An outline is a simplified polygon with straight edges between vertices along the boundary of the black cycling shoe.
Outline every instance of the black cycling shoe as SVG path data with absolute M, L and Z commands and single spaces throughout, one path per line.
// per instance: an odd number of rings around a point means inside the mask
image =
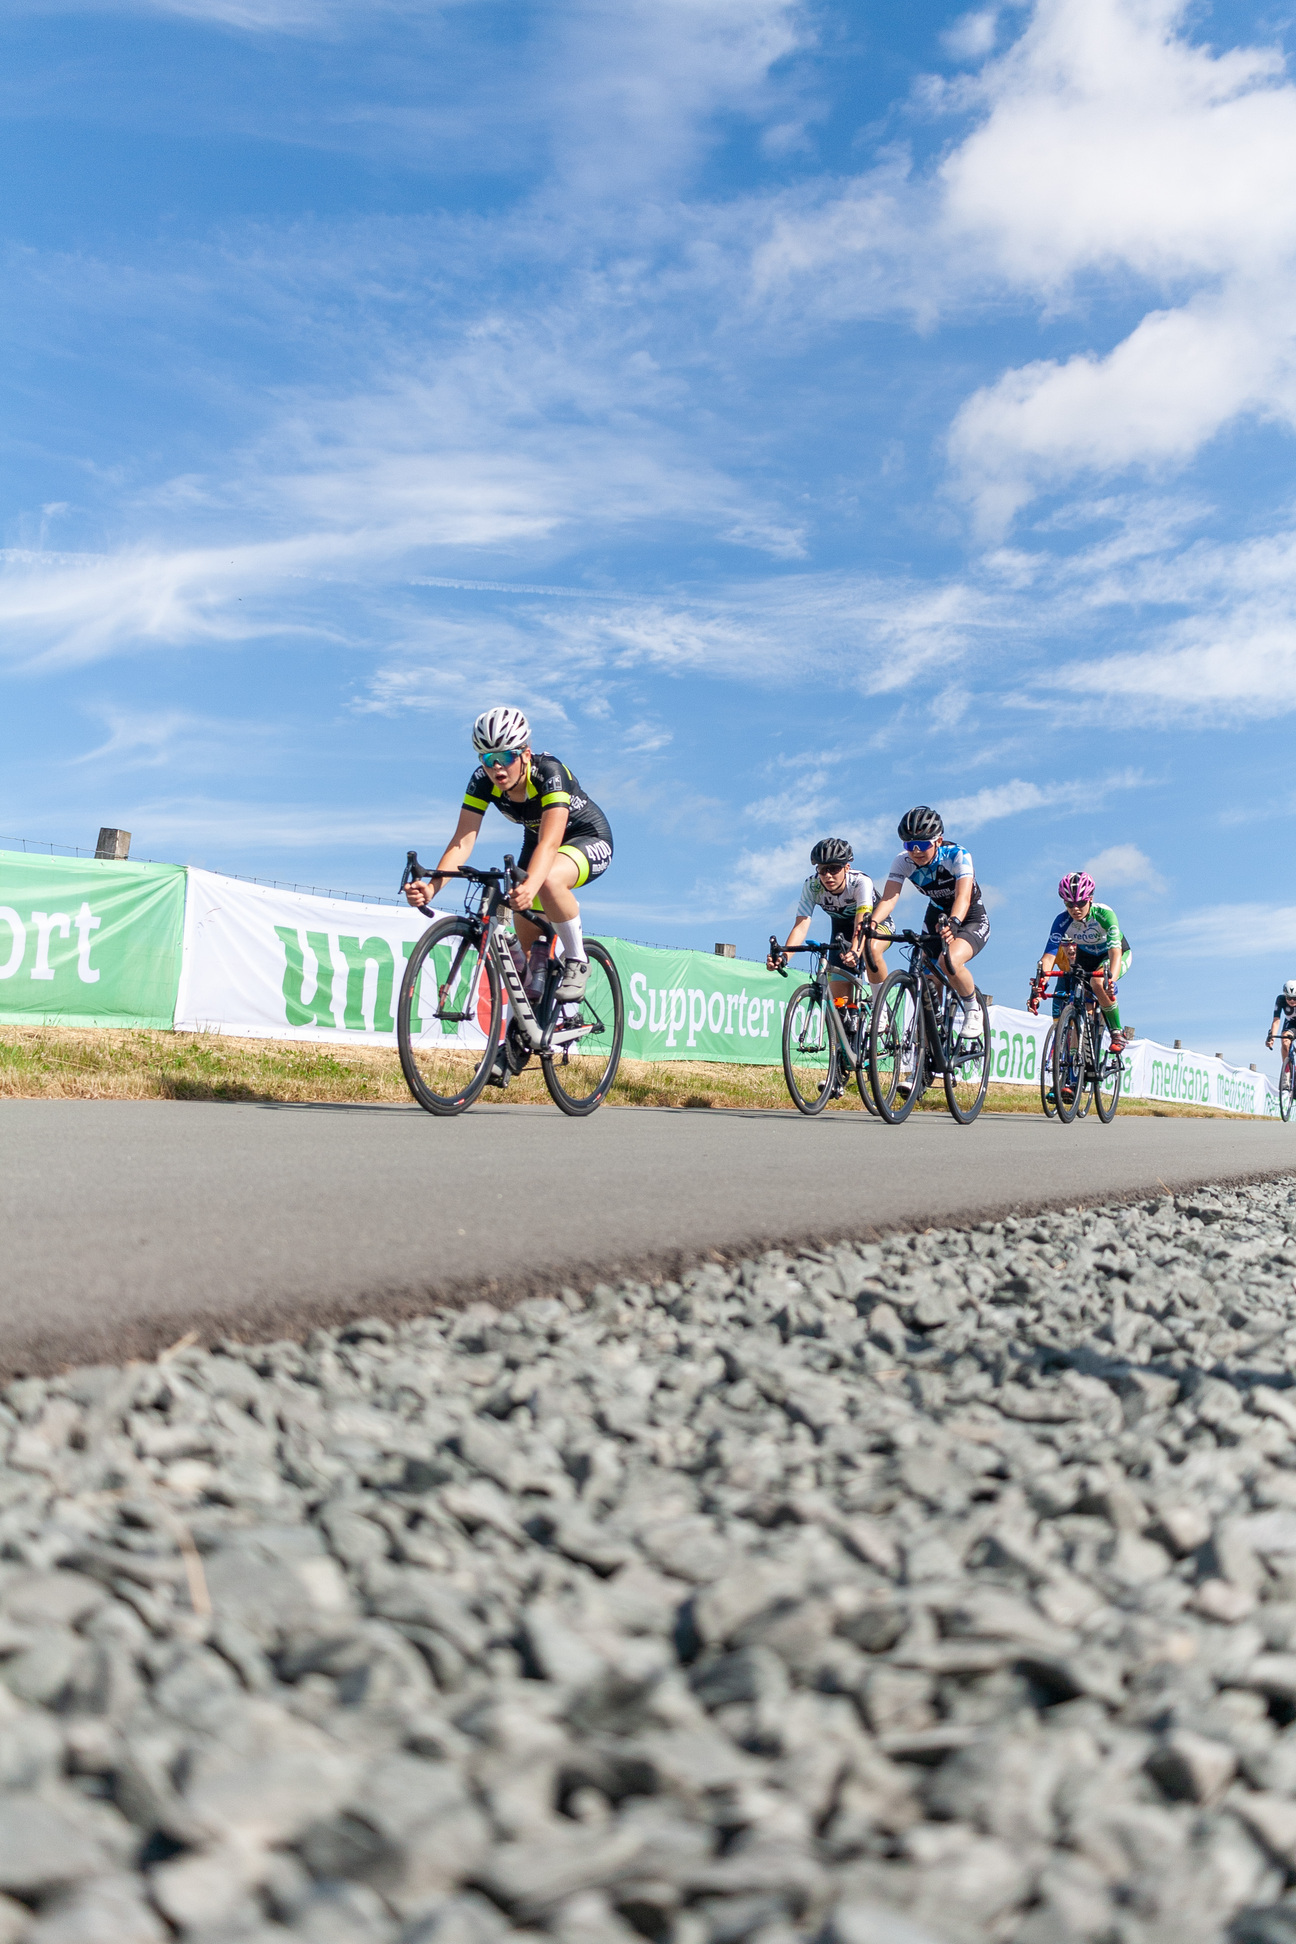
M 511 1076 L 509 1066 L 503 1048 L 497 1054 L 486 1083 L 487 1085 L 504 1089 L 508 1087 Z

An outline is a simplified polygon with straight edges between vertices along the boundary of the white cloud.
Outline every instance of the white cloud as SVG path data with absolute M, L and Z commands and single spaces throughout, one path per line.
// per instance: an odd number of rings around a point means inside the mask
M 1183 34 L 1184 0 L 1040 0 L 1016 45 L 980 77 L 987 117 L 941 167 L 945 223 L 953 233 L 978 241 L 1005 280 L 1058 305 L 1082 273 L 1127 274 L 1164 286 L 1198 285 L 1171 308 L 1152 310 L 1114 350 L 1020 367 L 971 397 L 954 422 L 950 459 L 985 528 L 1001 529 L 1036 491 L 1082 474 L 1181 464 L 1243 413 L 1296 419 L 1296 345 L 1290 320 L 1296 289 L 1296 94 L 1274 49 L 1251 48 L 1215 53 Z
M 1110 846 L 1085 862 L 1082 868 L 1096 880 L 1101 898 L 1105 887 L 1110 885 L 1142 887 L 1155 893 L 1165 890 L 1165 882 L 1148 857 L 1133 843 Z
M 1029 812 L 1058 812 L 1088 806 L 1111 792 L 1141 787 L 1144 780 L 1138 772 L 1126 770 L 1098 778 L 1051 782 L 1044 787 L 1019 778 L 984 788 L 971 795 L 943 802 L 940 807 L 948 836 L 955 840 L 990 823 Z
M 962 61 L 973 61 L 983 58 L 993 49 L 997 34 L 998 8 L 990 8 L 968 13 L 958 18 L 941 36 L 941 44 L 952 58 Z
M 1296 347 L 1290 308 L 1296 284 L 1283 279 L 1283 292 L 1232 285 L 1225 295 L 1199 299 L 1178 309 L 1153 312 L 1106 358 L 1082 353 L 1063 363 L 1042 361 L 1016 369 L 970 398 L 956 416 L 949 438 L 950 460 L 974 502 L 981 526 L 989 535 L 1001 532 L 1036 493 L 1086 472 L 1101 476 L 1136 467 L 1147 469 L 1183 466 L 1208 439 L 1245 411 L 1296 421 Z
M 810 37 L 801 0 L 572 0 L 552 18 L 555 31 L 552 64 L 544 80 L 553 105 L 556 143 L 565 180 L 597 204 L 622 195 L 650 179 L 671 176 L 699 155 L 713 117 L 721 110 L 763 120 L 780 119 L 778 96 L 769 87 L 769 70 Z
M 1296 951 L 1296 906 L 1276 906 L 1270 903 L 1233 903 L 1202 907 L 1157 929 L 1151 936 L 1164 941 L 1197 941 L 1209 937 L 1213 956 L 1231 959 L 1258 957 L 1269 953 Z

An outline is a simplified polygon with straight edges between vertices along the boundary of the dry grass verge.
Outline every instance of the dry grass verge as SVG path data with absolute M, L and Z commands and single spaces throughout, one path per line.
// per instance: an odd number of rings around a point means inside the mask
M 140 1030 L 5 1026 L 0 1027 L 0 1097 L 241 1101 L 408 1103 L 409 1097 L 394 1049 Z M 610 1098 L 614 1103 L 706 1109 L 789 1109 L 781 1068 L 624 1060 Z M 986 1103 L 990 1112 L 1039 1113 L 1036 1089 L 992 1086 Z M 1224 1117 L 1212 1109 L 1129 1100 L 1119 1112 L 1160 1117 Z M 506 1096 L 510 1101 L 548 1101 L 537 1066 L 515 1079 Z M 938 1084 L 928 1091 L 920 1111 L 945 1112 L 943 1089 Z M 829 1111 L 861 1111 L 854 1085 Z

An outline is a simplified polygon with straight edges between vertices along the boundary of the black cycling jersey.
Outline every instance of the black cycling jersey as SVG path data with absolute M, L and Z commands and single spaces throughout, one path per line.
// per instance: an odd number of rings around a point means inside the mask
M 558 758 L 548 753 L 532 753 L 528 770 L 526 797 L 521 802 L 510 799 L 482 765 L 473 772 L 465 792 L 463 808 L 484 813 L 492 802 L 510 820 L 525 827 L 532 841 L 538 836 L 541 817 L 546 810 L 561 806 L 569 810 L 564 842 L 598 839 L 610 844 L 613 834 L 603 811 L 583 793 L 574 775 Z
M 1283 1033 L 1296 1031 L 1296 996 L 1290 997 L 1281 991 L 1275 1000 L 1274 1013 L 1275 1020 L 1281 1018 Z

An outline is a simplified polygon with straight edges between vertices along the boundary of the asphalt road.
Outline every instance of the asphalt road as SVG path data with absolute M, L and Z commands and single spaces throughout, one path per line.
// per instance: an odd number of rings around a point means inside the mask
M 495 1105 L 447 1122 L 404 1107 L 5 1100 L 0 1105 L 0 1370 L 46 1371 L 68 1363 L 150 1355 L 187 1332 L 264 1339 L 363 1314 L 409 1315 L 443 1298 L 506 1296 L 752 1246 L 871 1233 L 1296 1170 L 1296 1128 L 1274 1122 L 1123 1117 L 1105 1129 L 1092 1117 L 1067 1129 L 1032 1115 L 985 1116 L 968 1130 L 935 1113 L 892 1130 L 857 1113 L 808 1120 L 793 1113 L 607 1108 L 581 1122 L 547 1108 Z

